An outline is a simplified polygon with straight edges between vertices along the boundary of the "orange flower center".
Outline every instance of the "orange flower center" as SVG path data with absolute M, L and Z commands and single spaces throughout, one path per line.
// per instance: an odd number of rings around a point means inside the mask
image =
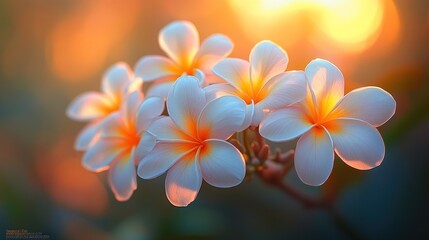
M 253 100 L 254 105 L 255 104 L 256 104 L 264 99 L 269 95 L 269 91 L 267 88 L 263 88 L 263 82 L 260 80 L 254 81 L 250 81 L 252 80 L 249 79 L 241 81 L 239 86 L 241 91 L 237 95 L 247 103 L 245 104 L 251 104 Z
M 314 101 L 309 93 L 303 104 L 306 106 L 306 120 L 310 123 L 316 125 L 323 125 L 330 121 L 339 117 L 338 114 L 336 114 L 332 111 L 337 102 L 335 99 L 328 97 L 317 103 L 317 106 L 314 102 Z

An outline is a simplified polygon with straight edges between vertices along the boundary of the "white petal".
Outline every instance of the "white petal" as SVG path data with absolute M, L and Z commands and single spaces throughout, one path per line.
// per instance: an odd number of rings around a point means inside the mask
M 122 155 L 114 161 L 109 172 L 108 180 L 115 197 L 119 201 L 127 201 L 131 197 L 133 193 L 137 188 L 136 178 L 136 174 L 134 162 L 134 151 L 130 151 Z
M 286 52 L 280 47 L 274 43 L 270 41 L 262 41 L 255 45 L 250 54 L 251 77 L 253 85 L 263 86 L 270 78 L 276 75 L 285 71 L 288 63 L 288 56 Z
M 165 184 L 165 189 L 168 200 L 175 206 L 186 206 L 195 200 L 201 186 L 202 180 L 201 174 L 195 154 L 189 154 L 178 161 L 175 165 L 171 167 L 167 174 Z
M 237 91 L 232 85 L 223 83 L 218 83 L 220 84 L 213 84 L 206 87 L 204 89 L 206 96 L 207 102 L 226 95 L 237 95 Z
M 267 115 L 267 117 L 261 122 L 259 131 L 261 135 L 265 138 L 271 141 L 278 142 L 290 140 L 300 136 L 312 128 L 312 124 L 310 122 L 306 121 L 306 117 L 303 111 L 299 108 L 295 106 L 293 106 L 283 109 L 277 110 Z
M 237 89 L 245 92 L 252 91 L 248 89 L 250 85 L 249 64 L 247 61 L 241 59 L 235 58 L 228 58 L 222 60 L 214 66 L 212 70 L 214 74 L 225 80 L 225 81 L 233 86 Z
M 317 59 L 310 62 L 307 66 L 305 70 L 306 75 L 310 85 L 311 90 L 314 94 L 316 102 L 317 107 L 320 112 L 322 108 L 324 112 L 329 112 L 335 105 L 344 95 L 344 79 L 342 74 L 336 66 L 329 62 L 321 59 Z
M 209 140 L 205 142 L 204 150 L 203 148 L 200 152 L 200 165 L 203 178 L 206 182 L 213 186 L 223 188 L 236 186 L 241 183 L 244 178 L 246 169 L 244 159 L 241 153 L 232 145 L 226 141 L 214 140 Z
M 157 138 L 157 140 L 164 141 L 191 141 L 195 140 L 186 134 L 180 129 L 177 126 L 172 120 L 170 117 L 163 116 L 159 118 L 155 120 L 154 120 L 147 130 L 149 132 Z
M 243 131 L 249 127 L 254 119 L 255 111 L 255 106 L 253 102 L 253 100 L 251 103 L 246 105 L 245 116 L 245 118 L 242 125 L 238 131 L 239 132 Z
M 134 128 L 136 122 L 138 110 L 140 105 L 144 98 L 142 93 L 137 91 L 138 92 L 132 92 L 132 93 L 125 96 L 121 107 L 121 111 L 127 123 L 129 128 L 132 129 Z
M 176 75 L 178 74 L 180 70 L 174 62 L 168 58 L 161 56 L 155 56 L 146 56 L 140 59 L 135 66 L 135 73 L 136 77 L 140 77 L 145 81 L 151 81 L 162 78 L 167 76 Z
M 352 91 L 345 95 L 338 104 L 336 108 L 333 110 L 332 114 L 336 116 L 336 117 L 353 118 L 359 119 L 367 122 L 376 127 L 382 125 L 392 117 L 395 112 L 396 107 L 396 103 L 392 96 L 387 92 L 380 88 L 376 87 L 364 87 Z
M 333 139 L 336 152 L 345 163 L 357 169 L 364 170 L 370 169 L 380 165 L 384 157 L 385 152 L 385 148 L 383 140 L 377 129 L 366 122 L 354 119 L 335 119 L 326 124 L 328 130 Z
M 156 138 L 150 133 L 145 131 L 141 134 L 140 139 L 140 140 L 137 146 L 135 153 L 137 161 L 137 163 L 138 163 L 147 155 L 154 149 L 156 142 Z
M 85 153 L 83 157 L 83 166 L 91 171 L 99 172 L 108 169 L 111 162 L 124 150 L 124 146 L 126 146 L 126 141 L 121 138 L 115 138 L 111 137 L 109 138 L 100 138 L 97 143 L 90 148 Z
M 147 95 L 147 97 L 160 97 L 166 99 L 171 88 L 174 84 L 174 81 L 164 81 L 159 83 L 155 82 L 153 83 L 148 90 Z
M 199 38 L 198 33 L 195 27 L 192 23 L 185 21 L 177 21 L 172 23 L 171 23 L 162 29 L 159 35 L 159 43 L 161 48 L 177 63 L 182 66 L 189 66 L 192 62 L 197 51 L 199 47 Z
M 181 158 L 191 152 L 195 152 L 197 148 L 193 148 L 189 144 L 180 142 L 158 142 L 155 146 L 153 150 L 141 160 L 138 166 L 138 174 L 141 178 L 146 179 L 151 179 L 159 176 L 169 169 L 171 166 Z
M 167 100 L 167 107 L 169 115 L 179 128 L 190 135 L 195 137 L 196 131 L 197 121 L 202 109 L 206 103 L 205 92 L 200 88 L 199 84 L 198 79 L 192 76 L 181 76 L 175 83 L 169 93 Z
M 102 89 L 104 93 L 105 93 L 114 99 L 119 99 L 127 84 L 132 80 L 133 76 L 132 70 L 130 68 L 127 63 L 121 62 L 114 65 L 108 69 L 103 78 L 102 83 Z
M 146 130 L 153 121 L 153 120 L 161 115 L 164 110 L 165 103 L 163 98 L 157 97 L 149 97 L 144 100 L 140 105 L 137 116 L 137 124 L 136 122 L 138 134 L 139 133 L 140 133 L 144 130 Z
M 75 142 L 74 146 L 76 150 L 86 150 L 96 142 L 100 134 L 100 120 L 96 120 L 86 125 L 84 129 L 80 132 Z
M 82 121 L 92 120 L 106 115 L 110 112 L 112 108 L 112 104 L 110 100 L 105 95 L 95 92 L 87 92 L 75 98 L 70 105 L 67 110 L 67 116 L 73 120 Z
M 198 120 L 198 128 L 199 139 L 204 139 L 211 138 L 220 139 L 224 140 L 228 138 L 241 127 L 245 118 L 246 105 L 244 101 L 236 97 L 232 96 L 225 96 L 214 100 L 210 102 L 204 107 Z
M 195 59 L 197 67 L 203 71 L 209 73 L 215 64 L 220 60 L 230 54 L 233 48 L 233 44 L 230 39 L 226 36 L 221 34 L 215 34 L 203 41 L 196 55 Z
M 300 138 L 297 143 L 294 162 L 296 171 L 300 179 L 306 184 L 314 186 L 318 186 L 324 183 L 328 178 L 333 168 L 334 156 L 333 144 L 331 138 L 324 128 L 315 127 Z
M 124 137 L 124 132 L 126 131 L 127 127 L 125 120 L 123 116 L 120 112 L 116 112 L 111 114 L 100 123 L 100 128 L 101 136 L 104 137 Z
M 122 97 L 128 94 L 130 94 L 137 91 L 141 93 L 144 97 L 143 91 L 142 93 L 143 85 L 143 80 L 140 78 L 135 78 L 131 80 L 125 87 Z
M 307 93 L 307 81 L 304 72 L 300 71 L 290 71 L 277 75 L 268 82 L 261 91 L 265 91 L 269 94 L 266 98 L 259 102 L 263 107 L 265 109 L 274 110 L 280 108 L 285 107 L 289 105 L 300 101 L 304 99 Z
M 206 83 L 205 78 L 206 74 L 203 71 L 199 69 L 195 69 L 195 73 L 192 76 L 196 77 L 198 80 L 200 87 L 204 88 L 205 87 L 207 86 L 207 81 Z
M 254 111 L 250 125 L 255 127 L 259 125 L 264 118 L 269 112 L 269 109 L 265 109 L 263 105 L 260 103 L 258 103 L 254 105 Z
M 205 81 L 207 85 L 223 83 L 225 83 L 225 80 L 224 80 L 218 76 L 216 75 L 212 72 L 211 73 L 207 73 L 205 77 Z

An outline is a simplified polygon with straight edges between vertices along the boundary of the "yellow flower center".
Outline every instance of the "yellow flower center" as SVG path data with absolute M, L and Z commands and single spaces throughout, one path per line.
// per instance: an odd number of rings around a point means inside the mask
M 254 104 L 256 104 L 264 99 L 269 95 L 269 91 L 267 88 L 263 88 L 263 82 L 262 80 L 252 81 L 249 79 L 245 79 L 240 82 L 240 83 L 239 87 L 241 91 L 237 95 L 246 102 L 246 104 L 252 104 L 252 100 Z

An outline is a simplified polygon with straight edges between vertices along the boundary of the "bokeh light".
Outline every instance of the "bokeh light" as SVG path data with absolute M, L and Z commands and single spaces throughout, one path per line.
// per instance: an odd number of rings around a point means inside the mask
M 321 209 L 308 209 L 278 190 L 254 178 L 230 189 L 216 189 L 204 184 L 196 201 L 187 208 L 173 208 L 165 197 L 163 177 L 148 181 L 138 180 L 138 189 L 128 202 L 117 202 L 111 192 L 104 173 L 92 173 L 81 166 L 82 152 L 73 150 L 74 140 L 84 125 L 67 118 L 65 112 L 68 105 L 77 95 L 89 91 L 99 91 L 102 75 L 108 67 L 119 61 L 127 62 L 131 67 L 144 55 L 165 54 L 158 45 L 158 34 L 162 27 L 175 20 L 189 20 L 195 24 L 202 40 L 215 33 L 225 34 L 235 43 L 231 57 L 248 59 L 250 51 L 257 42 L 268 39 L 283 47 L 289 55 L 288 70 L 303 70 L 310 60 L 323 57 L 338 66 L 344 75 L 346 92 L 359 87 L 371 85 L 382 87 L 392 94 L 397 102 L 397 111 L 394 117 L 379 129 L 386 144 L 386 156 L 381 166 L 371 171 L 357 171 L 346 166 L 340 161 L 336 161 L 333 173 L 324 186 L 315 188 L 303 185 L 293 170 L 284 179 L 299 191 L 311 197 L 324 197 L 334 200 L 340 214 L 366 239 L 429 239 L 427 228 L 429 168 L 427 141 L 429 134 L 429 1 L 369 0 L 158 0 L 91 0 L 36 1 L 20 0 L 0 0 L 0 239 L 4 236 L 4 229 L 22 228 L 48 234 L 54 239 L 239 239 L 345 239 L 345 235 L 328 214 Z M 272 143 L 272 148 L 293 149 L 296 142 Z M 146 90 L 151 83 L 145 83 Z
M 391 22 L 391 18 L 395 18 L 395 7 L 393 2 L 381 0 L 269 0 L 254 0 L 248 1 L 244 4 L 239 0 L 230 0 L 231 5 L 239 16 L 241 22 L 249 37 L 257 39 L 266 36 L 276 35 L 279 38 L 286 38 L 285 43 L 289 45 L 296 43 L 296 41 L 309 41 L 319 48 L 326 48 L 347 53 L 352 53 L 357 54 L 372 46 L 380 35 L 383 23 L 387 22 Z M 398 22 L 396 21 L 392 28 L 397 29 Z M 391 38 L 397 36 L 392 32 Z
M 52 70 L 58 78 L 73 81 L 77 81 L 85 79 L 96 71 L 100 71 L 110 51 L 108 50 L 122 43 L 131 30 L 135 28 L 136 21 L 139 13 L 143 6 L 140 1 L 127 1 L 127 5 L 119 1 L 111 1 L 110 4 L 103 4 L 104 1 L 84 1 L 75 9 L 69 12 L 53 27 L 52 32 L 46 42 L 46 53 L 51 65 Z

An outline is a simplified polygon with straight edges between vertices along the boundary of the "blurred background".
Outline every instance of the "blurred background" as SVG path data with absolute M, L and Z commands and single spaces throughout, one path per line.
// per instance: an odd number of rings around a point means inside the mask
M 84 125 L 66 118 L 65 110 L 72 99 L 83 92 L 100 89 L 101 78 L 106 68 L 119 61 L 124 61 L 133 66 L 142 55 L 163 54 L 158 45 L 158 33 L 162 27 L 174 20 L 188 20 L 194 22 L 202 40 L 214 33 L 227 34 L 236 45 L 231 56 L 247 59 L 251 48 L 259 41 L 269 39 L 279 44 L 288 52 L 290 60 L 288 69 L 304 69 L 307 63 L 315 58 L 328 59 L 341 69 L 345 77 L 346 91 L 368 85 L 380 86 L 391 93 L 397 101 L 397 112 L 391 120 L 380 128 L 386 145 L 386 156 L 381 166 L 369 171 L 361 171 L 350 168 L 337 159 L 330 179 L 321 188 L 303 185 L 292 170 L 285 180 L 299 191 L 311 197 L 333 199 L 340 215 L 348 225 L 364 239 L 391 239 L 428 238 L 429 191 L 429 147 L 429 1 L 409 0 L 227 0 L 218 1 L 198 0 L 169 1 L 129 0 L 72 0 L 50 1 L 1 0 L 0 5 L 0 229 L 2 238 L 7 229 L 24 229 L 49 235 L 51 239 L 222 239 L 345 239 L 349 237 L 324 209 L 307 209 L 289 196 L 255 178 L 231 189 L 216 189 L 204 183 L 196 201 L 186 208 L 176 208 L 169 203 L 164 194 L 164 176 L 150 181 L 138 180 L 138 189 L 127 203 L 116 202 L 106 182 L 106 175 L 89 172 L 81 166 L 82 153 L 73 149 L 74 140 Z M 294 143 L 282 145 L 284 149 L 292 148 Z

